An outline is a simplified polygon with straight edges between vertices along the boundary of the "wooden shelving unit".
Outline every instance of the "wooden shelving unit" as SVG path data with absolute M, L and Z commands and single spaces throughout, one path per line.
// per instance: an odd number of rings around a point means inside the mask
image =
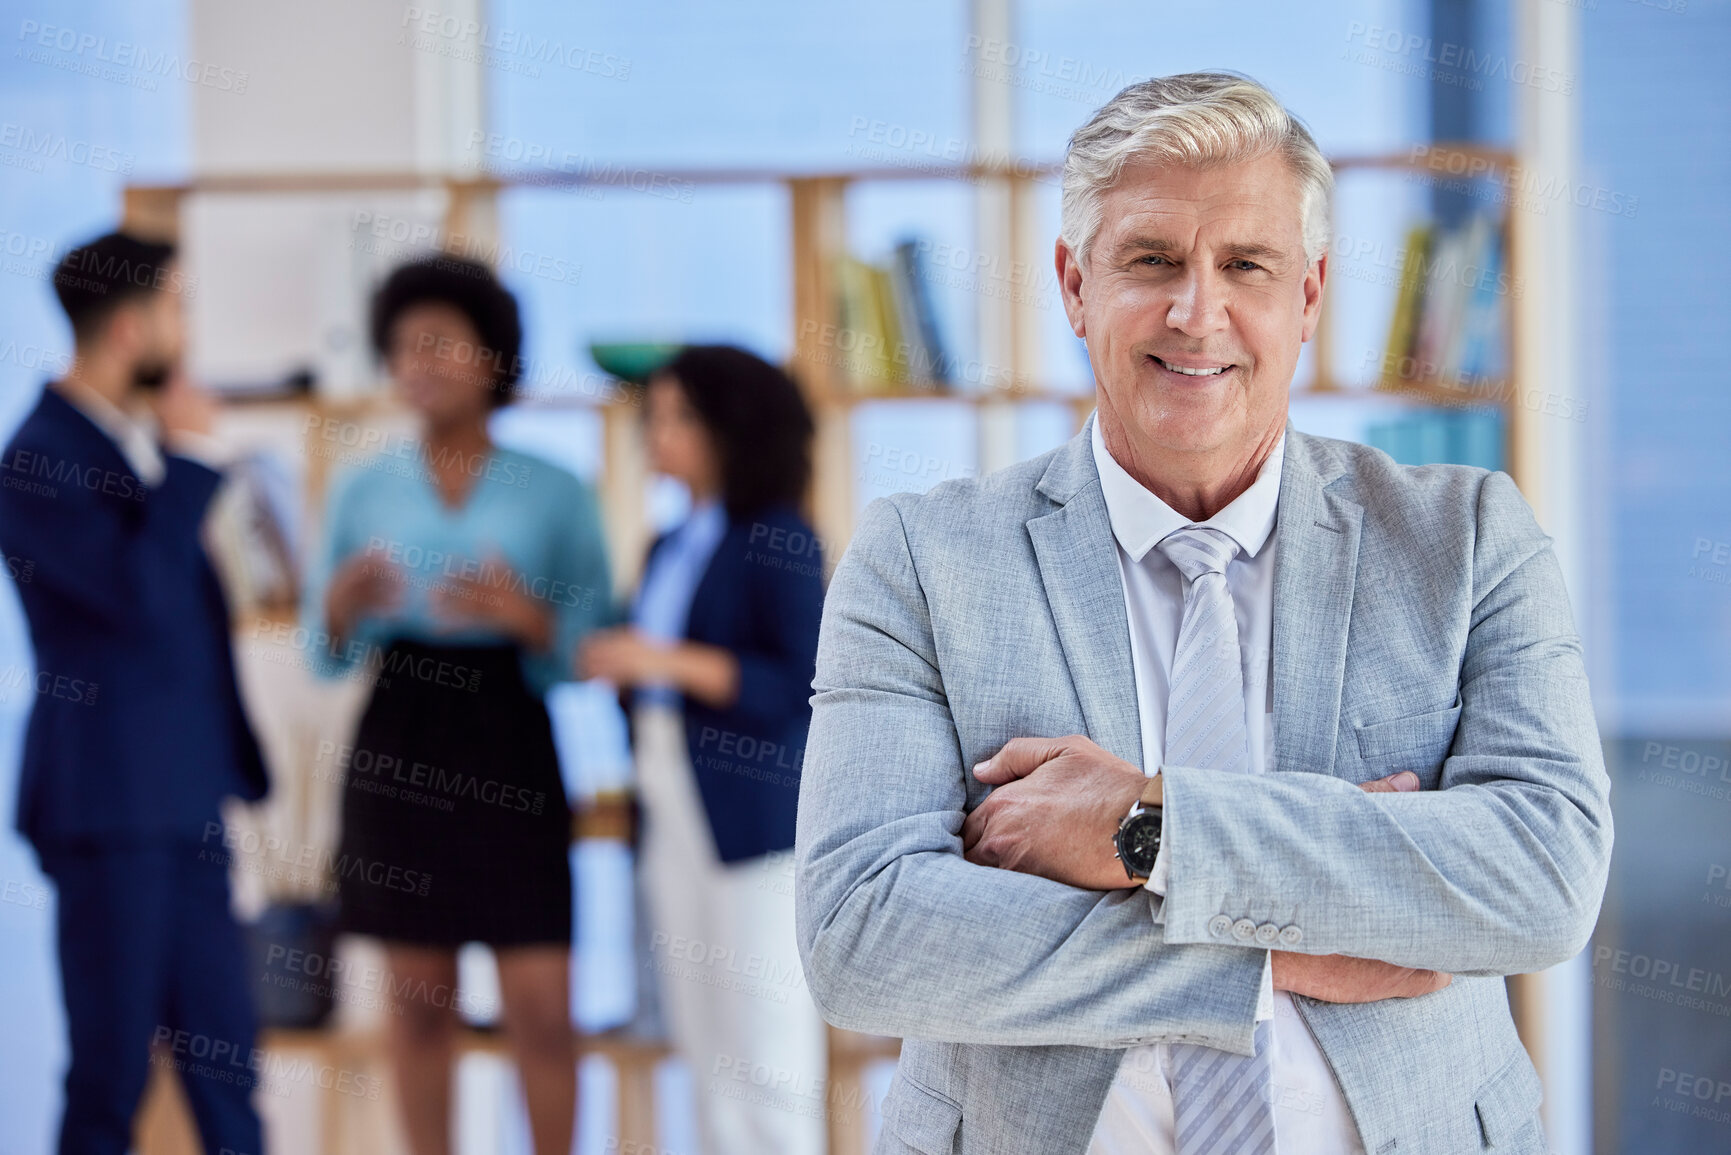
M 1503 415 L 1506 469 L 1520 486 L 1532 463 L 1523 461 L 1524 431 L 1519 428 L 1525 408 L 1517 402 L 1521 395 L 1514 377 L 1472 381 L 1468 388 L 1430 378 L 1406 378 L 1386 373 L 1365 383 L 1348 385 L 1334 378 L 1329 367 L 1333 364 L 1334 332 L 1327 295 L 1314 342 L 1314 363 L 1320 367 L 1315 379 L 1294 389 L 1294 398 L 1357 401 L 1392 401 L 1445 408 L 1472 406 L 1498 409 Z M 1443 177 L 1465 180 L 1468 171 L 1484 175 L 1517 167 L 1517 158 L 1509 151 L 1462 143 L 1429 144 L 1420 156 L 1415 149 L 1399 153 L 1337 157 L 1330 160 L 1338 179 L 1364 173 L 1414 173 L 1440 170 Z M 1500 223 L 1500 243 L 1510 282 L 1520 284 L 1520 249 L 1517 243 L 1518 214 L 1504 209 Z M 1507 339 L 1506 359 L 1511 375 L 1520 351 L 1519 313 L 1506 296 L 1501 302 Z M 1461 175 L 1449 171 L 1459 162 Z M 1330 236 L 1338 235 L 1331 220 Z
M 1013 263 L 1034 264 L 1028 245 L 1036 182 L 1056 178 L 1060 164 L 1006 166 L 969 165 L 865 168 L 847 171 L 800 172 L 774 169 L 666 170 L 665 178 L 698 186 L 780 184 L 788 191 L 793 291 L 791 368 L 804 386 L 818 422 L 816 474 L 807 512 L 833 556 L 851 536 L 854 501 L 849 433 L 854 410 L 872 403 L 927 400 L 968 403 L 981 409 L 980 471 L 1004 465 L 1004 425 L 1017 403 L 1054 402 L 1071 406 L 1077 427 L 1093 407 L 1093 395 L 1051 390 L 1039 384 L 1033 319 L 1027 305 L 1008 304 L 1011 339 L 981 353 L 1007 375 L 1008 385 L 971 391 L 855 388 L 845 377 L 819 336 L 836 321 L 835 264 L 847 252 L 846 201 L 849 190 L 864 183 L 893 181 L 957 181 L 1004 190 L 1012 218 L 1000 239 L 1000 255 Z M 202 195 L 370 193 L 441 189 L 446 193 L 445 235 L 497 238 L 497 196 L 512 189 L 578 190 L 596 182 L 579 174 L 504 171 L 476 176 L 379 171 L 375 172 L 208 175 L 180 185 L 132 186 L 125 193 L 125 219 L 130 226 L 157 233 L 176 234 L 185 198 Z M 1479 382 L 1465 390 L 1441 382 L 1390 378 L 1348 386 L 1329 374 L 1334 346 L 1330 307 L 1325 303 L 1312 358 L 1322 370 L 1315 380 L 1294 389 L 1294 398 L 1351 401 L 1392 401 L 1442 407 L 1487 405 L 1503 412 L 1509 471 L 1521 484 L 1530 464 L 1522 460 L 1520 391 L 1514 381 Z M 627 403 L 603 404 L 604 467 L 600 486 L 618 580 L 629 586 L 650 536 L 641 497 L 648 478 L 639 432 L 640 407 Z M 1425 151 L 1342 157 L 1332 160 L 1338 176 L 1367 172 L 1417 172 L 1458 162 L 1505 168 L 1516 163 L 1512 153 L 1470 145 L 1435 144 Z M 1516 277 L 1515 213 L 1504 212 L 1502 241 L 1511 277 Z M 1517 313 L 1506 304 L 1510 365 L 1517 363 Z M 549 408 L 598 405 L 592 399 L 538 401 Z M 359 421 L 378 409 L 351 404 L 342 407 Z
M 981 472 L 1011 463 L 1016 405 L 1035 402 L 1067 404 L 1078 428 L 1094 404 L 1093 395 L 1055 391 L 1038 384 L 1036 326 L 1026 303 L 993 302 L 992 334 L 982 334 L 982 356 L 1006 370 L 1007 385 L 968 393 L 906 388 L 866 392 L 853 389 L 819 339 L 823 326 L 836 323 L 835 262 L 847 252 L 846 203 L 849 189 L 875 181 L 966 181 L 987 190 L 1004 208 L 999 249 L 1010 262 L 1031 262 L 1036 181 L 1054 177 L 1058 164 L 1009 168 L 974 165 L 816 172 L 746 169 L 665 172 L 662 176 L 699 185 L 779 184 L 787 189 L 792 242 L 792 368 L 808 395 L 818 422 L 816 474 L 808 508 L 832 566 L 852 532 L 854 499 L 851 424 L 856 411 L 870 404 L 943 401 L 977 407 Z M 520 188 L 577 190 L 590 182 L 580 175 L 502 172 L 479 176 L 373 172 L 208 175 L 185 184 L 129 187 L 124 200 L 125 225 L 157 235 L 177 235 L 187 199 L 207 195 L 370 193 L 441 189 L 446 193 L 445 233 L 496 239 L 498 194 Z M 650 536 L 644 502 L 648 473 L 640 432 L 641 406 L 630 401 L 603 404 L 579 398 L 534 401 L 548 409 L 580 405 L 601 409 L 604 465 L 600 491 L 618 581 L 628 589 Z M 1384 380 L 1349 388 L 1325 375 L 1294 390 L 1295 398 L 1453 406 L 1488 403 L 1439 382 Z M 832 1094 L 843 1103 L 861 1103 L 861 1073 L 869 1063 L 897 1055 L 896 1041 L 835 1031 L 830 1048 Z M 641 1100 L 653 1090 L 644 1067 L 654 1056 L 590 1040 L 585 1048 L 628 1061 L 621 1139 L 652 1145 L 652 1105 Z M 1511 154 L 1470 146 L 1433 145 L 1423 161 L 1409 154 L 1344 157 L 1332 162 L 1339 174 L 1424 168 L 1439 151 L 1503 166 L 1515 163 Z M 1532 464 L 1523 458 L 1518 427 L 1525 413 L 1512 382 L 1494 382 L 1492 403 L 1504 413 L 1510 471 L 1519 484 Z M 619 800 L 608 798 L 577 815 L 574 836 L 617 838 L 625 828 Z M 363 423 L 401 418 L 401 411 L 385 400 L 329 404 L 315 400 L 295 404 Z M 862 1119 L 831 1110 L 831 1155 L 863 1155 L 865 1130 Z M 1325 306 L 1316 341 L 1315 364 L 1329 367 L 1333 348 L 1329 309 Z M 1504 213 L 1504 252 L 1515 272 L 1514 213 Z M 1507 309 L 1510 365 L 1518 364 L 1517 310 Z M 309 499 L 322 492 L 324 476 L 310 455 Z M 295 1047 L 325 1045 L 314 1037 L 283 1038 Z M 1524 1038 L 1530 1030 L 1526 1014 L 1519 1014 Z

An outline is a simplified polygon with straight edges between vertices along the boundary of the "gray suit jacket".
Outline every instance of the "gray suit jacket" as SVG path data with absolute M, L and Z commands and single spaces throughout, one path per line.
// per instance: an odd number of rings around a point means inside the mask
M 907 1040 L 884 1109 L 878 1153 L 1084 1153 L 1124 1049 L 1140 1043 L 1193 1041 L 1249 1055 L 1264 951 L 1232 937 L 1239 919 L 1289 929 L 1287 949 L 1375 958 L 1457 975 L 1440 993 L 1353 1006 L 1294 999 L 1332 1067 L 1370 1153 L 1541 1152 L 1539 1079 L 1515 1034 L 1502 976 L 1545 968 L 1577 955 L 1590 937 L 1606 880 L 1612 835 L 1608 790 L 1576 632 L 1550 544 L 1507 475 L 1458 466 L 1401 467 L 1376 450 L 1288 430 L 1279 506 L 1273 633 L 1275 773 L 1248 776 L 1166 765 L 1165 820 L 1171 880 L 1164 902 L 1146 890 L 1089 891 L 964 861 L 958 831 L 985 792 L 967 769 L 1014 736 L 1080 733 L 1138 766 L 1143 760 L 1127 618 L 1111 529 L 1086 428 L 1058 450 L 994 474 L 872 502 L 833 578 L 824 612 L 797 828 L 797 927 L 809 987 L 829 1022 Z M 1408 768 L 1424 781 L 1418 794 L 1365 794 L 1355 785 Z

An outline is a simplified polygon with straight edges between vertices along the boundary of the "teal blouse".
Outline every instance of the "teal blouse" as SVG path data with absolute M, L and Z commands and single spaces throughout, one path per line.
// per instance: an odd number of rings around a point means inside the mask
M 331 486 L 320 544 L 308 575 L 302 609 L 316 671 L 327 678 L 345 675 L 398 639 L 456 646 L 510 641 L 491 626 L 452 623 L 434 612 L 433 592 L 462 578 L 479 579 L 487 589 L 526 591 L 555 611 L 554 642 L 549 652 L 523 654 L 523 672 L 530 689 L 542 694 L 557 681 L 573 679 L 573 655 L 585 633 L 612 620 L 610 575 L 598 504 L 592 487 L 548 461 L 498 446 L 472 469 L 477 476 L 460 508 L 444 505 L 430 470 L 420 461 L 384 454 L 340 473 Z M 399 605 L 391 611 L 362 618 L 351 637 L 334 647 L 325 638 L 324 601 L 331 574 L 357 553 L 400 568 L 405 578 Z

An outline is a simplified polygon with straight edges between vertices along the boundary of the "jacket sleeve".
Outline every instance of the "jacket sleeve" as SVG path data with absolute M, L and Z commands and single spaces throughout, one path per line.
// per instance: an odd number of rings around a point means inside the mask
M 756 721 L 775 721 L 803 707 L 809 697 L 823 609 L 824 593 L 821 556 L 816 552 L 752 550 L 746 563 L 751 573 L 746 585 L 761 632 L 755 645 L 733 650 L 739 669 L 738 693 L 729 710 Z M 807 528 L 799 531 L 807 540 L 816 540 Z
M 1487 474 L 1479 493 L 1472 565 L 1474 600 L 1460 674 L 1460 715 L 1438 789 L 1409 794 L 1367 794 L 1343 779 L 1307 772 L 1233 777 L 1191 768 L 1165 767 L 1164 826 L 1170 871 L 1163 913 L 1168 943 L 1219 942 L 1220 914 L 1236 918 L 1271 909 L 1301 928 L 1303 953 L 1351 955 L 1460 974 L 1507 974 L 1539 970 L 1578 955 L 1592 932 L 1606 883 L 1612 839 L 1609 790 L 1581 654 L 1559 568 L 1543 532 L 1506 474 Z
M 962 751 L 943 686 L 968 671 L 941 670 L 925 596 L 895 499 L 878 499 L 869 506 L 834 576 L 822 616 L 811 729 L 803 767 L 797 828 L 795 892 L 799 943 L 809 987 L 828 1021 L 855 1030 L 974 1044 L 1124 1047 L 1148 1041 L 1193 1041 L 1248 1054 L 1265 953 L 1235 945 L 1165 943 L 1153 922 L 1154 897 L 1143 890 L 1087 891 L 1031 875 L 977 866 L 963 859 L 960 835 L 967 800 Z
M 93 468 L 78 471 L 77 480 L 58 479 L 50 486 L 10 485 L 0 488 L 0 537 L 7 551 L 31 566 L 31 584 L 67 602 L 86 618 L 120 630 L 129 626 L 152 597 L 158 558 L 166 551 L 200 549 L 199 531 L 204 513 L 222 478 L 218 472 L 184 458 L 169 457 L 163 482 L 151 490 L 134 476 Z M 6 451 L 9 463 L 32 450 L 14 445 Z M 100 486 L 87 484 L 98 471 L 104 475 Z

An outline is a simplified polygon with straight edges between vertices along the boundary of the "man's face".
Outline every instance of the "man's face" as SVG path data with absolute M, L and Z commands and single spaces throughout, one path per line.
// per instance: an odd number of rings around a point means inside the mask
M 152 294 L 152 302 L 155 314 L 154 326 L 157 343 L 156 355 L 172 366 L 178 366 L 184 356 L 185 338 L 185 319 L 184 298 L 179 286 L 178 264 L 170 264 L 164 287 Z
M 184 307 L 175 265 L 165 267 L 162 287 L 130 299 L 118 307 L 110 331 L 110 338 L 117 342 L 131 368 L 134 386 L 150 390 L 159 389 L 180 369 L 185 349 Z
M 1308 266 L 1303 252 L 1300 190 L 1297 179 L 1277 154 L 1254 161 L 1198 168 L 1131 163 L 1102 199 L 1102 220 L 1084 267 L 1060 240 L 1056 258 L 1068 316 L 1076 334 L 1085 340 L 1105 408 L 1142 451 L 1206 452 L 1261 442 L 1284 425 L 1292 378 L 1301 346 L 1313 334 L 1321 301 L 1326 260 Z

